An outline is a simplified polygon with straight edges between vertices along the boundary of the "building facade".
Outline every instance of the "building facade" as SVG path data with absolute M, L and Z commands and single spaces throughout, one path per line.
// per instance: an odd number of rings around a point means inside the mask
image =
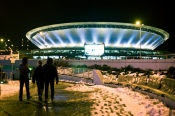
M 164 59 L 163 52 L 159 51 L 155 51 L 155 47 L 156 48 L 163 43 L 169 38 L 169 34 L 165 31 L 161 29 L 149 26 L 143 25 L 138 26 L 135 24 L 124 23 L 112 22 L 80 22 L 76 23 L 71 23 L 57 24 L 40 27 L 34 29 L 27 32 L 26 36 L 32 43 L 36 45 L 39 49 L 33 50 L 31 52 L 31 56 L 36 59 L 44 59 L 48 57 L 52 57 L 58 59 L 112 59 L 141 59 L 139 58 L 146 59 L 156 59 L 154 58 Z

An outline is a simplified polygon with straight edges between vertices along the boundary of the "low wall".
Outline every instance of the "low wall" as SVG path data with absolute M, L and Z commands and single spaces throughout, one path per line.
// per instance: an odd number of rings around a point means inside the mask
M 130 65 L 134 67 L 135 68 L 147 69 L 150 68 L 154 70 L 163 69 L 167 69 L 171 66 L 174 66 L 175 68 L 175 59 L 128 59 L 124 60 L 63 60 L 64 62 L 68 62 L 68 64 L 77 65 L 84 65 L 84 64 L 88 66 L 94 65 L 95 64 L 99 65 L 103 65 L 105 64 L 111 67 L 114 67 L 119 68 L 124 67 Z M 11 68 L 11 64 L 10 60 L 0 60 L 0 64 L 4 65 L 3 69 L 7 69 Z M 37 65 L 37 61 L 39 60 L 34 59 L 30 59 L 29 58 L 28 63 L 30 67 L 36 67 Z M 20 66 L 21 60 L 16 60 L 14 64 L 12 65 L 16 68 Z M 8 66 L 7 68 L 5 67 Z
M 93 83 L 93 80 L 89 78 L 84 78 L 71 76 L 65 75 L 59 75 L 59 79 L 62 80 L 66 80 L 71 81 L 80 82 Z
M 171 66 L 174 66 L 175 68 L 175 59 L 127 59 L 125 60 L 64 60 L 64 61 L 69 63 L 67 64 L 78 65 L 84 65 L 84 64 L 88 66 L 94 65 L 95 64 L 99 65 L 103 65 L 105 64 L 111 67 L 114 67 L 119 68 L 124 67 L 130 65 L 134 67 L 134 68 L 149 69 L 157 70 L 162 69 L 167 69 Z
M 161 85 L 160 89 L 165 92 L 175 95 L 175 79 L 165 78 L 164 78 L 161 84 Z
M 105 83 L 121 84 L 137 85 L 141 85 L 146 86 L 151 88 L 156 89 L 169 94 L 174 95 L 175 95 L 175 79 L 167 78 L 165 77 L 163 78 L 151 76 L 148 79 L 148 76 L 141 76 L 137 77 L 133 76 L 125 76 L 119 75 L 118 78 L 114 79 L 116 80 L 112 79 L 105 80 L 104 79 Z

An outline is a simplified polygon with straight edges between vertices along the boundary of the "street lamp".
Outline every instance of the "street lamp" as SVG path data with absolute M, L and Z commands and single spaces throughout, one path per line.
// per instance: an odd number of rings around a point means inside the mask
M 5 41 L 5 51 L 6 49 L 7 43 Z
M 142 58 L 141 51 L 141 41 L 142 35 L 141 30 L 142 32 L 142 26 L 145 24 L 141 24 L 141 22 L 140 21 L 136 21 L 136 25 L 139 26 L 140 30 L 140 41 L 139 39 L 140 43 L 139 41 L 140 46 L 139 50 L 140 48 L 140 60 Z

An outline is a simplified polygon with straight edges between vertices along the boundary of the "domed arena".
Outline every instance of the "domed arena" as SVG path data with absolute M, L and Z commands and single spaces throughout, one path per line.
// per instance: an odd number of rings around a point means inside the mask
M 163 53 L 154 50 L 163 43 L 169 38 L 169 33 L 161 29 L 141 24 L 141 25 L 132 24 L 128 23 L 112 22 L 77 22 L 75 23 L 54 24 L 36 28 L 27 32 L 26 36 L 32 43 L 36 45 L 39 49 L 35 50 L 32 50 L 33 58 L 46 58 L 48 57 L 74 59 L 113 59 L 134 58 L 152 58 Z

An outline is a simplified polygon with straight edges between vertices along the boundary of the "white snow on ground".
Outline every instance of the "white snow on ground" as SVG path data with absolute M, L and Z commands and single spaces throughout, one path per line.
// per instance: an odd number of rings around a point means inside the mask
M 89 99 L 93 100 L 94 104 L 92 107 L 92 111 L 91 112 L 92 116 L 94 115 L 105 116 L 109 115 L 110 116 L 114 116 L 118 115 L 125 116 L 132 114 L 134 116 L 169 116 L 169 108 L 165 107 L 163 103 L 156 99 L 150 99 L 149 96 L 144 95 L 137 92 L 135 92 L 128 88 L 112 88 L 101 85 L 87 86 L 83 84 L 76 84 L 72 86 L 65 89 L 72 91 L 82 91 L 80 92 L 94 91 L 90 96 L 89 94 Z
M 112 88 L 101 85 L 97 85 L 87 86 L 83 83 L 76 83 L 78 84 L 73 84 L 69 87 L 65 90 L 86 92 L 88 91 L 94 91 L 89 95 L 89 99 L 93 101 L 95 103 L 93 104 L 91 112 L 92 116 L 97 115 L 103 116 L 101 115 L 108 116 L 106 115 L 113 116 L 119 115 L 125 116 L 129 116 L 130 113 L 134 116 L 169 116 L 169 108 L 165 107 L 163 103 L 156 99 L 150 99 L 149 96 L 144 95 L 137 92 L 135 92 L 128 88 Z M 1 92 L 0 99 L 2 99 L 5 97 L 10 96 L 17 92 L 19 92 L 19 81 L 9 81 L 9 83 L 7 84 L 1 84 Z
M 0 99 L 3 99 L 5 97 L 11 96 L 16 93 L 19 92 L 19 81 L 8 81 L 8 84 L 0 84 Z

